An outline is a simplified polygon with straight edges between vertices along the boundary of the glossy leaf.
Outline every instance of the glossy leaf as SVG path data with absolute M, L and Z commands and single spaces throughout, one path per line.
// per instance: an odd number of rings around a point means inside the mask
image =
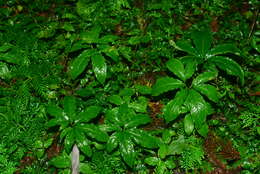
M 192 120 L 194 121 L 195 125 L 196 128 L 200 128 L 205 122 L 206 121 L 206 117 L 210 112 L 209 106 L 208 105 L 203 98 L 199 93 L 192 89 L 188 91 L 190 92 L 189 93 L 185 102 L 185 104 L 190 111 L 191 117 L 192 115 Z
M 167 68 L 178 77 L 182 80 L 184 81 L 185 79 L 185 75 L 184 66 L 180 60 L 176 59 L 170 59 L 166 64 Z
M 52 165 L 58 168 L 66 168 L 70 167 L 70 156 L 64 153 L 59 156 L 52 159 L 51 158 L 50 165 Z
M 83 112 L 79 113 L 78 117 L 81 123 L 82 122 L 88 122 L 94 118 L 97 117 L 100 112 L 102 108 L 99 106 L 89 106 L 91 107 L 87 107 Z
M 107 144 L 106 143 L 106 148 L 109 153 L 113 151 L 118 145 L 118 136 L 117 138 L 118 134 L 119 133 L 113 133 L 109 138 Z
M 196 70 L 197 64 L 197 62 L 193 59 L 191 59 L 185 63 L 185 80 L 186 80 L 192 77 L 192 76 Z
M 127 164 L 128 165 L 133 168 L 134 164 L 136 157 L 137 153 L 136 153 L 134 148 L 134 144 L 131 139 L 129 135 L 127 134 L 128 133 L 122 132 L 118 134 L 119 142 L 120 142 L 119 144 L 119 148 L 121 155 L 123 159 Z
M 91 142 L 85 138 L 85 140 L 81 142 L 78 143 L 78 146 L 83 153 L 88 157 L 91 157 L 92 155 Z
M 64 110 L 66 114 L 68 114 L 69 117 L 73 117 L 71 116 L 75 115 L 76 109 L 76 101 L 75 97 L 69 96 L 65 96 L 64 101 Z
M 176 119 L 181 113 L 185 112 L 184 108 L 183 110 L 183 105 L 185 101 L 188 94 L 187 90 L 186 90 L 182 89 L 184 90 L 178 91 L 173 100 L 172 100 L 168 103 L 164 109 L 164 117 L 167 123 L 168 122 L 169 122 Z
M 227 57 L 219 56 L 214 56 L 207 60 L 212 63 L 213 63 L 219 67 L 217 68 L 219 68 L 225 71 L 230 75 L 232 75 L 236 76 L 240 78 L 240 81 L 243 86 L 244 82 L 244 73 L 240 65 L 233 60 Z
M 146 132 L 142 130 L 138 129 L 131 129 L 130 131 L 129 129 L 129 134 L 130 132 L 131 136 L 135 141 L 135 142 L 143 147 L 148 148 L 158 148 L 159 144 L 159 140 L 153 136 Z
M 162 93 L 172 90 L 183 87 L 184 85 L 185 84 L 181 81 L 170 77 L 165 77 L 158 79 L 152 89 L 152 92 L 153 96 L 157 96 L 161 94 Z
M 128 104 L 129 108 L 131 108 L 135 110 L 136 112 L 140 112 L 145 113 L 147 108 L 148 103 L 147 98 L 146 98 L 142 96 L 141 96 L 137 98 L 139 99 L 138 100 Z
M 193 132 L 194 128 L 194 124 L 192 118 L 190 114 L 189 114 L 185 116 L 184 121 L 184 128 L 185 132 L 189 135 Z
M 98 141 L 102 142 L 106 142 L 108 139 L 109 138 L 107 134 L 99 129 L 99 128 L 92 124 L 86 124 L 84 125 L 79 125 L 83 128 L 81 129 L 84 130 L 86 134 L 92 138 L 96 139 Z
M 192 85 L 196 86 L 197 85 L 207 82 L 216 78 L 217 76 L 217 72 L 205 72 L 199 75 L 193 80 Z
M 220 101 L 219 100 L 219 95 L 217 91 L 216 87 L 212 86 L 213 85 L 204 84 L 201 84 L 194 86 L 194 90 L 195 89 L 202 94 L 208 97 L 211 101 L 216 102 Z
M 97 43 L 98 41 L 99 35 L 101 31 L 101 27 L 99 26 L 97 26 L 93 28 L 89 31 L 84 32 L 80 33 L 80 38 L 86 43 Z
M 73 60 L 69 67 L 69 75 L 73 78 L 71 79 L 76 79 L 85 69 L 88 64 L 89 61 L 92 54 L 93 54 L 93 50 L 86 50 L 84 51 L 77 57 Z
M 214 56 L 220 54 L 232 53 L 238 55 L 240 55 L 240 50 L 233 44 L 222 44 L 218 45 L 210 50 L 208 53 L 208 57 Z
M 103 84 L 105 82 L 107 74 L 107 66 L 105 60 L 105 59 L 101 54 L 97 54 L 91 57 L 92 62 L 93 70 L 98 81 Z
M 125 128 L 131 128 L 146 124 L 152 121 L 151 120 L 151 119 L 148 115 L 144 114 L 137 114 L 136 116 L 132 117 L 130 121 L 129 122 L 125 124 Z
M 156 166 L 160 160 L 159 158 L 155 157 L 147 157 L 149 158 L 145 158 L 144 162 L 151 166 Z
M 196 49 L 189 43 L 185 41 L 178 41 L 174 47 L 179 50 L 186 52 L 192 55 L 197 56 L 198 54 Z
M 202 57 L 206 56 L 206 54 L 210 48 L 211 46 L 212 40 L 212 36 L 210 31 L 206 30 L 201 30 L 203 31 L 193 31 L 191 35 L 192 38 L 194 43 L 195 47 L 201 56 Z
M 112 95 L 108 97 L 108 101 L 111 103 L 118 105 L 124 104 L 123 103 L 124 101 L 122 99 L 119 95 Z

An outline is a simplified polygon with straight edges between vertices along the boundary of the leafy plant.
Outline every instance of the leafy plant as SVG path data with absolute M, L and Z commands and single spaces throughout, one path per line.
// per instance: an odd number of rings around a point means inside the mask
M 178 89 L 178 90 L 174 98 L 164 107 L 164 117 L 167 122 L 174 121 L 180 114 L 186 114 L 184 121 L 185 132 L 188 134 L 192 133 L 194 126 L 202 136 L 206 136 L 208 131 L 208 127 L 205 122 L 208 115 L 212 113 L 212 108 L 210 104 L 206 99 L 206 98 L 210 101 L 217 103 L 220 97 L 215 86 L 206 83 L 216 78 L 218 75 L 217 67 L 228 72 L 228 74 L 238 76 L 242 84 L 244 83 L 244 74 L 242 69 L 236 62 L 229 58 L 224 56 L 218 56 L 219 54 L 232 53 L 238 54 L 240 52 L 231 44 L 222 44 L 210 49 L 212 40 L 211 32 L 205 31 L 193 31 L 192 37 L 195 48 L 190 43 L 182 41 L 177 42 L 174 47 L 190 54 L 179 59 L 170 59 L 166 64 L 167 67 L 178 79 L 170 77 L 159 78 L 153 87 L 152 92 L 153 96 L 157 96 L 168 91 Z M 197 78 L 193 76 L 197 74 Z
M 106 111 L 105 118 L 105 122 L 104 129 L 112 133 L 110 136 L 106 146 L 107 152 L 111 152 L 116 149 L 117 146 L 119 146 L 119 150 L 121 155 L 123 159 L 130 167 L 134 167 L 137 155 L 137 151 L 135 149 L 136 144 L 141 146 L 141 147 L 153 149 L 159 147 L 159 140 L 151 135 L 147 132 L 137 128 L 142 125 L 149 123 L 151 119 L 148 115 L 134 112 L 136 111 L 131 108 L 131 104 L 126 103 L 124 101 L 116 103 L 119 106 Z M 114 102 L 116 97 L 119 102 L 121 100 L 120 96 L 114 96 Z
M 58 126 L 61 133 L 60 138 L 64 139 L 66 152 L 70 152 L 71 148 L 74 144 L 77 144 L 81 151 L 86 155 L 90 157 L 92 154 L 91 146 L 92 142 L 92 138 L 100 142 L 106 142 L 108 139 L 108 135 L 104 132 L 100 130 L 97 126 L 89 122 L 93 119 L 98 116 L 102 108 L 99 106 L 90 106 L 81 111 L 77 110 L 76 98 L 71 96 L 66 96 L 63 101 L 64 110 L 58 106 L 52 105 L 48 106 L 47 111 L 50 115 L 54 117 L 47 124 L 48 127 Z

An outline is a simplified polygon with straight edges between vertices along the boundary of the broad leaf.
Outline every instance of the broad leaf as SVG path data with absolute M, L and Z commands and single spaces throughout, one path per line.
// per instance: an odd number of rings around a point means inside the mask
M 98 81 L 103 84 L 105 82 L 107 74 L 107 66 L 105 60 L 105 59 L 101 54 L 97 54 L 91 57 L 92 62 L 93 70 Z
M 70 117 L 73 117 L 75 115 L 76 109 L 76 101 L 75 97 L 69 96 L 65 96 L 64 101 L 64 110 L 66 114 Z
M 52 159 L 51 158 L 50 165 L 52 165 L 58 168 L 66 168 L 70 167 L 70 156 L 65 153 L 64 153 L 59 156 Z
M 211 101 L 216 102 L 220 101 L 219 100 L 219 95 L 216 88 L 214 86 L 207 84 L 201 84 L 194 86 L 194 90 L 195 89 L 202 94 L 208 97 Z
M 88 122 L 92 119 L 96 117 L 97 117 L 97 116 L 100 112 L 102 108 L 99 106 L 91 106 L 87 108 L 82 112 L 80 113 L 78 117 L 79 117 L 79 121 L 82 122 Z
M 190 113 L 195 124 L 195 127 L 199 129 L 205 122 L 206 120 L 206 116 L 210 114 L 211 112 L 211 111 L 208 104 L 207 104 L 203 98 L 199 93 L 192 89 L 188 91 L 190 92 L 189 93 L 188 96 L 185 102 L 185 104 L 190 111 Z
M 200 31 L 193 31 L 191 35 L 192 38 L 195 45 L 195 47 L 199 53 L 200 53 L 201 57 L 205 57 L 207 53 L 211 46 L 212 40 L 212 36 L 210 31 L 208 30 L 204 30 Z
M 63 117 L 64 113 L 63 115 L 63 110 L 59 107 L 54 105 L 50 105 L 47 107 L 47 111 L 51 116 L 58 117 Z
M 124 101 L 122 99 L 119 95 L 112 95 L 107 98 L 109 102 L 115 104 L 115 105 L 119 105 L 123 104 Z
M 131 128 L 146 124 L 152 121 L 151 120 L 151 119 L 148 115 L 144 114 L 138 114 L 133 117 L 131 119 L 128 123 L 125 124 L 125 128 Z
M 137 112 L 140 112 L 145 113 L 147 108 L 148 103 L 147 98 L 146 98 L 142 96 L 138 97 L 138 100 L 131 103 L 130 102 L 128 106 L 130 106 L 128 107 L 133 109 Z
M 185 116 L 184 121 L 184 128 L 185 132 L 189 135 L 193 132 L 194 128 L 194 123 L 192 119 L 192 116 L 189 114 Z
M 89 31 L 80 33 L 80 38 L 86 43 L 97 43 L 98 41 L 99 36 L 101 29 L 101 28 L 102 27 L 99 26 L 95 27 Z
M 244 82 L 244 73 L 240 65 L 233 60 L 227 57 L 219 56 L 214 56 L 209 59 L 208 60 L 208 61 L 213 63 L 217 65 L 218 67 L 219 68 L 227 72 L 228 74 L 236 76 L 240 78 L 240 81 L 243 86 Z
M 208 57 L 214 56 L 220 54 L 232 53 L 238 55 L 240 55 L 240 50 L 233 44 L 220 44 L 222 45 L 218 45 L 210 50 L 208 53 Z
M 118 135 L 119 141 L 119 149 L 122 157 L 125 162 L 131 167 L 135 166 L 134 165 L 135 159 L 136 159 L 136 155 L 137 155 L 134 148 L 134 143 L 133 143 L 129 134 L 124 132 L 122 132 Z
M 206 137 L 207 137 L 208 133 L 208 126 L 206 123 L 204 124 L 199 128 L 198 132 L 201 136 Z
M 117 138 L 118 134 L 117 136 L 118 133 L 113 133 L 109 138 L 107 144 L 106 143 L 106 148 L 109 153 L 113 151 L 118 145 L 118 136 Z
M 172 90 L 183 87 L 184 85 L 185 84 L 181 81 L 170 77 L 165 77 L 158 79 L 152 89 L 152 92 L 153 96 L 157 96 L 161 94 L 162 93 Z
M 86 134 L 92 138 L 96 139 L 98 141 L 102 142 L 106 142 L 108 139 L 109 138 L 107 134 L 99 129 L 99 128 L 92 124 L 83 124 L 85 125 L 80 125 L 82 129 L 83 130 L 84 130 Z
M 155 137 L 154 137 L 146 132 L 142 130 L 138 129 L 132 129 L 128 131 L 131 135 L 131 136 L 135 141 L 136 143 L 141 145 L 142 147 L 149 148 L 158 148 L 159 144 L 159 140 Z
M 155 166 L 157 165 L 160 160 L 160 158 L 154 157 L 147 157 L 149 158 L 145 158 L 144 162 L 148 164 L 148 165 Z
M 199 75 L 193 80 L 192 85 L 196 86 L 197 85 L 207 82 L 216 78 L 217 76 L 217 72 L 205 72 Z
M 192 76 L 196 70 L 197 64 L 197 63 L 194 59 L 190 59 L 188 62 L 187 58 L 185 64 L 184 62 L 185 68 L 185 80 L 186 80 L 192 77 Z M 184 60 L 183 58 L 182 60 Z
M 89 61 L 91 56 L 92 55 L 94 51 L 92 50 L 86 50 L 84 51 L 77 57 L 73 60 L 69 67 L 69 75 L 73 78 L 71 79 L 76 79 L 85 69 L 88 64 Z
M 198 54 L 197 50 L 189 43 L 185 41 L 178 41 L 174 47 L 179 50 L 186 52 L 192 55 L 197 56 Z
M 186 99 L 186 98 L 188 94 L 187 90 L 186 90 L 182 89 L 184 90 L 178 91 L 173 100 L 172 100 L 168 103 L 164 109 L 164 117 L 167 123 L 168 122 L 169 122 L 176 119 L 179 115 L 180 114 L 185 112 L 185 109 L 183 108 L 183 104 Z
M 170 59 L 166 64 L 167 68 L 178 77 L 182 80 L 184 81 L 185 79 L 185 75 L 184 66 L 180 60 L 176 59 Z
M 80 149 L 87 157 L 91 157 L 92 155 L 91 142 L 85 138 L 84 141 L 82 141 L 77 144 Z

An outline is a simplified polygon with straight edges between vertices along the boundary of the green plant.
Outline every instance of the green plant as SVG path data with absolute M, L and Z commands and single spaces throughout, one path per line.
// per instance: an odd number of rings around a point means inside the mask
M 151 119 L 148 115 L 141 113 L 143 109 L 139 110 L 145 105 L 141 103 L 140 104 L 136 103 L 128 103 L 123 100 L 119 95 L 113 95 L 110 100 L 118 106 L 113 108 L 106 111 L 105 118 L 105 122 L 104 129 L 112 133 L 110 136 L 106 146 L 107 152 L 111 152 L 116 149 L 117 146 L 119 146 L 119 151 L 123 159 L 130 167 L 134 167 L 137 155 L 137 152 L 135 148 L 136 145 L 139 145 L 144 148 L 149 148 L 151 149 L 158 148 L 160 143 L 158 139 L 147 132 L 137 128 L 140 126 L 149 123 Z M 126 94 L 123 94 L 126 98 L 130 97 Z
M 99 106 L 91 106 L 87 107 L 81 111 L 77 110 L 76 98 L 71 96 L 66 96 L 63 101 L 64 110 L 56 105 L 48 105 L 47 112 L 55 118 L 50 119 L 46 126 L 51 127 L 59 126 L 60 137 L 63 141 L 64 138 L 65 147 L 66 151 L 70 153 L 71 147 L 76 143 L 80 149 L 85 155 L 90 157 L 92 155 L 92 151 L 91 146 L 92 142 L 91 137 L 99 142 L 106 142 L 108 139 L 108 135 L 104 132 L 100 130 L 97 126 L 89 122 L 93 119 L 98 116 L 102 108 Z
M 184 126 L 186 134 L 191 134 L 194 128 L 195 127 L 201 135 L 206 136 L 208 131 L 208 127 L 206 123 L 206 117 L 213 112 L 209 101 L 217 103 L 220 97 L 215 86 L 208 83 L 206 83 L 214 79 L 218 76 L 218 71 L 216 67 L 225 71 L 231 75 L 239 76 L 242 85 L 244 82 L 244 74 L 242 68 L 236 62 L 229 58 L 224 56 L 219 56 L 219 54 L 233 53 L 237 54 L 240 52 L 231 44 L 225 44 L 219 45 L 211 49 L 212 37 L 210 31 L 192 31 L 192 37 L 195 48 L 189 43 L 184 41 L 180 41 L 176 43 L 172 43 L 176 49 L 189 53 L 190 54 L 179 59 L 170 59 L 166 64 L 167 67 L 178 79 L 170 77 L 163 77 L 157 80 L 157 81 L 153 87 L 152 92 L 153 96 L 157 96 L 168 91 L 178 89 L 178 90 L 174 98 L 164 107 L 164 117 L 167 122 L 174 121 L 180 114 L 186 114 L 184 121 Z

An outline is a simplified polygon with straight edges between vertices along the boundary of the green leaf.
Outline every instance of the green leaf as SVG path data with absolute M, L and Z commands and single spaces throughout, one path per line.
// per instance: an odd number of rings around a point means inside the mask
M 107 134 L 99 129 L 99 128 L 92 124 L 85 124 L 83 125 L 79 125 L 83 128 L 81 129 L 84 130 L 86 134 L 92 138 L 96 139 L 98 141 L 103 142 L 107 142 L 108 138 L 109 138 Z
M 183 90 L 185 89 L 178 91 L 175 96 L 174 99 L 169 102 L 165 107 L 163 111 L 164 113 L 164 117 L 167 123 L 171 121 L 176 119 L 181 113 L 185 113 L 185 108 L 184 110 L 183 105 L 185 101 L 188 94 L 187 90 Z
M 218 45 L 210 50 L 208 53 L 208 57 L 214 56 L 220 54 L 232 53 L 238 55 L 240 55 L 240 50 L 233 44 L 220 44 L 222 45 Z
M 194 124 L 192 118 L 190 114 L 189 114 L 185 116 L 184 121 L 184 128 L 185 132 L 189 135 L 193 132 L 194 128 Z
M 191 35 L 192 38 L 195 45 L 195 47 L 200 54 L 201 57 L 205 57 L 207 53 L 211 46 L 212 40 L 212 35 L 210 31 L 208 30 L 203 30 L 201 31 L 193 31 Z
M 131 128 L 146 124 L 152 121 L 151 120 L 151 119 L 148 115 L 144 114 L 138 114 L 133 117 L 131 119 L 128 123 L 125 124 L 125 128 Z
M 204 84 L 200 84 L 195 86 L 194 85 L 194 89 L 195 89 L 202 94 L 206 96 L 212 101 L 217 103 L 219 100 L 219 95 L 217 91 L 216 87 L 212 86 L 213 85 Z
M 198 131 L 199 134 L 204 137 L 207 137 L 209 129 L 208 131 L 208 125 L 207 124 L 203 124 L 202 127 L 201 125 Z
M 192 85 L 196 86 L 197 85 L 207 82 L 216 78 L 218 74 L 216 73 L 218 72 L 205 72 L 199 75 L 193 80 Z
M 192 55 L 197 56 L 198 54 L 196 49 L 189 43 L 185 41 L 178 41 L 174 47 L 179 50 L 186 52 Z
M 85 174 L 95 174 L 95 172 L 91 169 L 91 165 L 86 163 L 80 163 L 80 173 Z
M 157 148 L 159 147 L 159 143 L 160 143 L 158 139 L 157 138 L 142 130 L 138 129 L 132 129 L 128 131 L 131 135 L 131 136 L 135 141 L 135 142 L 143 147 L 148 148 Z
M 93 50 L 86 50 L 84 51 L 77 57 L 73 60 L 69 67 L 69 74 L 73 80 L 77 78 L 85 69 L 88 64 L 89 61 L 91 56 L 94 52 Z
M 97 117 L 100 112 L 102 108 L 99 106 L 89 106 L 91 107 L 87 107 L 83 112 L 79 113 L 79 117 L 78 115 L 80 122 L 88 122 L 94 118 Z
M 119 148 L 121 155 L 123 159 L 127 164 L 128 165 L 133 168 L 134 164 L 136 157 L 137 153 L 136 153 L 134 148 L 134 144 L 131 139 L 128 133 L 122 132 L 118 134 L 119 142 Z
M 240 65 L 233 60 L 227 57 L 219 56 L 214 56 L 207 60 L 212 63 L 213 63 L 219 67 L 221 69 L 225 71 L 230 75 L 232 75 L 236 76 L 240 78 L 240 81 L 243 86 L 244 82 L 244 73 Z
M 185 102 L 185 104 L 190 111 L 191 116 L 196 128 L 200 128 L 205 122 L 206 120 L 206 116 L 210 114 L 211 112 L 209 105 L 207 104 L 203 98 L 199 93 L 192 89 L 188 91 L 190 92 L 189 93 Z
M 69 117 L 73 117 L 75 115 L 76 111 L 76 98 L 72 96 L 65 96 L 64 101 L 64 110 L 66 114 L 68 114 Z
M 149 158 L 145 158 L 144 162 L 151 166 L 156 166 L 160 160 L 159 158 L 155 157 L 147 157 Z
M 152 92 L 153 96 L 157 96 L 161 94 L 162 93 L 172 90 L 183 87 L 184 85 L 185 84 L 181 81 L 173 78 L 168 77 L 164 77 L 159 79 L 158 79 L 152 89 Z
M 180 60 L 176 59 L 170 59 L 166 64 L 167 68 L 178 77 L 182 80 L 184 81 L 185 79 L 185 75 L 184 66 Z
M 162 144 L 159 146 L 158 155 L 161 159 L 164 159 L 168 154 L 168 148 L 169 146 L 165 144 Z
M 59 107 L 54 105 L 50 105 L 47 107 L 47 111 L 51 116 L 58 117 L 63 117 L 64 113 L 63 115 L 63 110 Z
M 0 45 L 0 52 L 5 52 L 14 47 L 12 44 L 8 43 L 4 43 L 1 47 Z
M 70 156 L 64 153 L 63 154 L 59 156 L 52 159 L 51 158 L 50 165 L 56 166 L 54 167 L 58 168 L 69 168 L 70 166 Z
M 99 39 L 98 42 L 104 44 L 104 43 L 108 43 L 116 41 L 118 38 L 119 40 L 119 37 L 115 35 L 113 35 L 109 34 L 111 35 L 106 35 Z
M 186 80 L 190 78 L 191 78 L 195 71 L 196 71 L 197 63 L 194 59 L 195 58 L 190 58 L 192 59 L 188 59 L 184 60 L 186 59 L 181 59 L 183 63 L 185 66 L 185 80 Z
M 130 102 L 128 106 L 130 106 L 128 107 L 133 109 L 137 112 L 140 112 L 145 113 L 147 108 L 148 103 L 147 98 L 146 98 L 142 96 L 138 97 L 138 100 L 131 103 Z
M 136 90 L 141 94 L 145 95 L 153 93 L 152 92 L 152 88 L 144 85 L 135 85 Z
M 85 138 L 84 141 L 82 141 L 77 144 L 79 148 L 87 157 L 91 157 L 92 155 L 91 142 Z
M 105 80 L 106 80 L 107 72 L 107 66 L 105 60 L 105 59 L 101 54 L 97 54 L 91 57 L 92 62 L 93 70 L 97 79 L 100 83 L 104 84 Z
M 106 145 L 106 148 L 109 153 L 113 151 L 118 145 L 118 136 L 117 138 L 118 134 L 117 136 L 118 133 L 113 133 L 109 138 L 109 139 Z
M 80 33 L 80 38 L 86 43 L 97 43 L 98 41 L 99 35 L 101 31 L 101 27 L 99 26 L 97 26 L 93 28 L 89 31 Z
M 106 45 L 102 45 L 98 47 L 100 51 L 104 53 L 109 57 L 116 62 L 120 61 L 119 60 L 119 54 L 117 48 L 114 46 Z
M 119 95 L 112 95 L 108 97 L 108 101 L 111 103 L 116 104 L 114 105 L 119 105 L 123 104 L 124 101 L 122 99 Z
M 65 138 L 64 143 L 66 152 L 69 153 L 71 152 L 72 147 L 75 143 L 75 139 L 73 129 L 72 129 L 69 131 L 68 132 Z

